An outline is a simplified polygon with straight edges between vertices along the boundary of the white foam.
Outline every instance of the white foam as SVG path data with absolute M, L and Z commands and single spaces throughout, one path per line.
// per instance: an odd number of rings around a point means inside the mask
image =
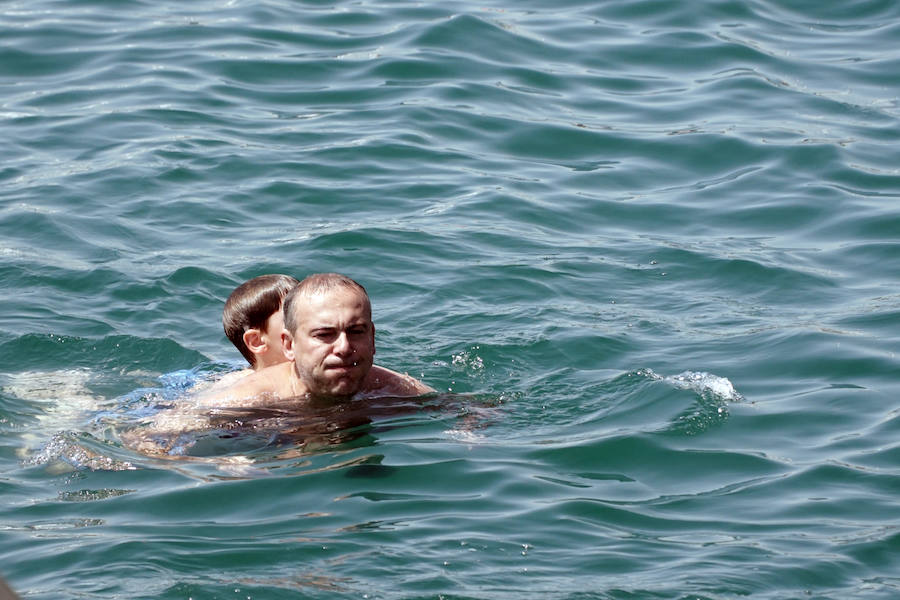
M 115 471 L 136 469 L 132 463 L 104 456 L 82 446 L 78 443 L 77 434 L 70 432 L 59 432 L 52 437 L 39 451 L 25 461 L 28 465 L 51 465 L 57 462 L 57 469 L 60 463 L 65 464 L 74 469 L 85 468 L 92 470 L 108 470 Z
M 101 466 L 102 458 L 87 453 L 65 437 L 59 437 L 58 433 L 83 430 L 91 414 L 98 409 L 102 399 L 92 393 L 88 386 L 95 375 L 91 370 L 84 368 L 49 371 L 29 371 L 4 375 L 3 393 L 39 406 L 41 412 L 36 415 L 38 426 L 30 427 L 20 434 L 22 445 L 17 451 L 17 455 L 31 464 L 42 464 L 61 459 L 73 466 L 86 466 L 90 468 L 115 468 L 110 466 Z
M 663 380 L 672 385 L 681 389 L 689 389 L 701 394 L 711 394 L 725 401 L 739 401 L 743 398 L 741 394 L 735 390 L 734 386 L 727 378 L 704 372 L 686 371 L 677 375 L 673 376 L 664 377 Z
M 462 429 L 451 429 L 443 431 L 443 433 L 455 441 L 472 444 L 476 444 L 485 442 L 487 438 L 483 435 L 470 430 Z
M 30 371 L 11 374 L 5 377 L 6 382 L 3 388 L 4 393 L 20 399 L 41 404 L 42 414 L 37 417 L 46 428 L 55 431 L 69 429 L 79 429 L 87 414 L 98 409 L 102 398 L 92 393 L 88 386 L 94 375 L 89 369 L 67 369 L 54 371 Z
M 93 398 L 85 384 L 93 377 L 91 371 L 87 369 L 67 369 L 54 371 L 29 371 L 10 374 L 6 376 L 8 383 L 3 386 L 4 392 L 24 400 L 50 401 L 65 398 L 85 399 Z

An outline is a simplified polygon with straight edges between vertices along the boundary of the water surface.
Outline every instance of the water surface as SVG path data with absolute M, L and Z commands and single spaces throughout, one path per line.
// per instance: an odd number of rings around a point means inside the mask
M 0 572 L 23 598 L 324 598 L 795 599 L 897 598 L 898 592 L 900 332 L 900 138 L 898 92 L 900 6 L 885 0 L 818 3 L 783 0 L 470 3 L 268 1 L 122 2 L 7 2 L 0 13 L 0 228 L 0 361 Z M 323 270 L 346 273 L 367 287 L 374 303 L 379 364 L 418 376 L 441 392 L 420 406 L 378 410 L 328 431 L 280 435 L 291 415 L 273 415 L 257 430 L 228 426 L 187 437 L 184 456 L 147 457 L 122 444 L 122 433 L 197 381 L 241 366 L 219 326 L 224 298 L 244 279 L 272 271 L 302 276 Z

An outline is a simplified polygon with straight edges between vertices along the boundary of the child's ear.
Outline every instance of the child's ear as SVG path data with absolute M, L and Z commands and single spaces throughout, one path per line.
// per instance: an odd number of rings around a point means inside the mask
M 291 334 L 287 331 L 283 330 L 281 334 L 281 338 L 284 357 L 288 359 L 288 361 L 294 361 L 295 355 L 293 348 L 293 342 Z
M 267 349 L 268 345 L 261 332 L 258 328 L 251 328 L 244 332 L 243 337 L 244 344 L 252 353 L 257 354 L 264 353 Z

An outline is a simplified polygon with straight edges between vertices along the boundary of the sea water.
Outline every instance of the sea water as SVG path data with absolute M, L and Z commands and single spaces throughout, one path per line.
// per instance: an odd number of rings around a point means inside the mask
M 531 2 L 261 1 L 12 1 L 0 6 L 0 270 L 0 573 L 21 597 L 39 599 L 524 598 L 585 599 L 892 599 L 900 596 L 900 291 L 900 4 L 891 1 L 653 0 Z M 122 435 L 202 383 L 242 366 L 220 328 L 223 301 L 238 283 L 262 273 L 306 274 L 342 272 L 366 285 L 374 306 L 379 364 L 419 377 L 440 392 L 419 402 L 309 414 L 221 415 L 216 427 L 186 434 L 162 457 L 145 456 L 122 443 Z

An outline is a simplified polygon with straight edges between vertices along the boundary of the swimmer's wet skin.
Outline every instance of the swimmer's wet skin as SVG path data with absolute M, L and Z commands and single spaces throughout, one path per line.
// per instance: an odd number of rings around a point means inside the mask
M 209 440 L 214 437 L 245 440 L 235 445 L 240 446 L 252 437 L 262 446 L 289 444 L 293 446 L 320 443 L 331 445 L 353 435 L 351 430 L 370 423 L 373 418 L 384 418 L 417 411 L 426 405 L 417 397 L 366 397 L 359 395 L 353 399 L 336 402 L 319 402 L 305 398 L 279 400 L 268 397 L 250 399 L 241 406 L 195 406 L 190 399 L 186 399 L 176 407 L 163 410 L 119 436 L 125 446 L 146 455 L 170 457 L 209 455 L 210 447 Z M 234 450 L 235 443 L 229 443 L 229 449 Z
M 284 354 L 288 361 L 257 370 L 239 379 L 232 386 L 217 386 L 191 399 L 187 409 L 180 407 L 156 415 L 144 430 L 130 435 L 127 442 L 142 451 L 150 451 L 159 444 L 153 441 L 154 436 L 170 437 L 180 431 L 210 429 L 211 413 L 197 412 L 198 408 L 256 407 L 275 406 L 292 410 L 313 407 L 325 407 L 348 402 L 354 398 L 413 397 L 436 393 L 433 389 L 412 377 L 372 364 L 375 353 L 375 326 L 372 320 L 371 305 L 365 289 L 353 280 L 334 272 L 309 276 L 286 295 L 283 302 L 284 330 L 282 334 Z
M 345 400 L 357 395 L 406 397 L 434 393 L 433 389 L 411 377 L 372 364 L 375 353 L 375 331 L 369 298 L 363 287 L 345 276 L 331 273 L 313 275 L 305 279 L 284 298 L 283 352 L 289 361 L 256 371 L 230 387 L 199 398 L 198 403 L 209 406 L 245 405 L 257 398 L 276 399 L 295 398 Z

